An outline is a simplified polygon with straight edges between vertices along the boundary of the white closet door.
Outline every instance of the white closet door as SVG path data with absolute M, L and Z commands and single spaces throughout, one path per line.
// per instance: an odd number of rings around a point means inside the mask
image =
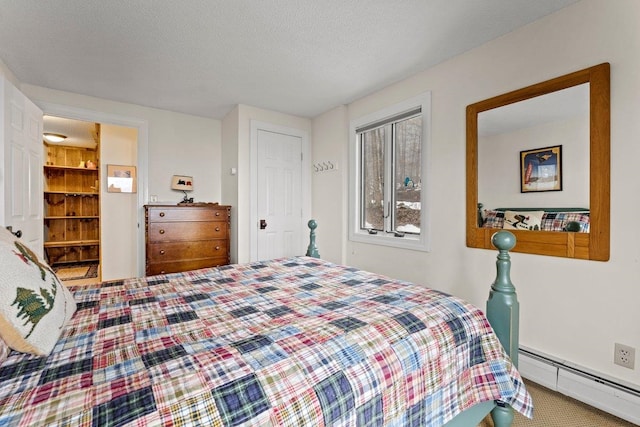
M 43 114 L 41 110 L 4 77 L 0 77 L 0 92 L 2 92 L 2 131 L 0 137 L 0 152 L 3 157 L 2 163 L 4 170 L 0 175 L 1 182 L 0 193 L 0 221 L 3 226 L 12 226 L 14 232 L 20 230 L 23 239 L 33 251 L 42 257 L 43 249 L 43 159 L 44 148 L 42 140 L 43 122 Z
M 301 183 L 302 151 L 302 139 L 297 136 L 267 131 L 259 128 L 258 133 L 258 186 L 257 209 L 259 222 L 258 241 L 258 260 L 263 260 L 305 254 L 301 244 L 302 238 L 302 187 Z

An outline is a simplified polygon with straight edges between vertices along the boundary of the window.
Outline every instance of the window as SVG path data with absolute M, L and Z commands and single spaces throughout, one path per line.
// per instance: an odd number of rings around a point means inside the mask
M 428 225 L 426 211 L 426 155 L 428 151 L 429 117 L 429 93 L 368 116 L 351 122 L 351 160 L 350 227 L 351 240 L 415 249 L 428 250 Z

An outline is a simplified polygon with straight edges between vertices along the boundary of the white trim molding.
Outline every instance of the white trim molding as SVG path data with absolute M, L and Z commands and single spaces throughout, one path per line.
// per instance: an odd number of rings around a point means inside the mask
M 349 211 L 348 215 L 349 235 L 349 240 L 358 242 L 430 252 L 431 234 L 431 215 L 429 214 L 432 210 L 430 201 L 432 192 L 430 159 L 431 155 L 431 92 L 426 92 L 419 95 L 365 116 L 350 121 L 349 132 Z M 360 208 L 361 198 L 360 177 L 362 172 L 359 147 L 357 135 L 357 129 L 363 126 L 380 121 L 417 108 L 421 108 L 422 122 L 422 179 L 420 235 L 406 234 L 402 237 L 380 233 L 373 235 L 360 228 Z

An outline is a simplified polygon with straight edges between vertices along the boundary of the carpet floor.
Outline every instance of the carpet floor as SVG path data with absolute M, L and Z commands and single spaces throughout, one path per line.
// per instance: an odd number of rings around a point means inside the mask
M 636 425 L 626 421 L 592 407 L 574 399 L 529 381 L 525 381 L 534 403 L 534 416 L 532 420 L 526 418 L 520 414 L 516 412 L 512 427 L 632 427 Z M 493 421 L 488 417 L 477 427 L 493 427 Z
M 64 281 L 69 280 L 74 280 L 94 278 L 97 277 L 98 271 L 98 263 L 74 263 L 53 267 L 53 269 L 60 280 Z

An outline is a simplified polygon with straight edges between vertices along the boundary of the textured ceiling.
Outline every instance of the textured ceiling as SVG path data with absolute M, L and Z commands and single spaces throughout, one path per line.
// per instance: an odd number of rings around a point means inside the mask
M 235 105 L 240 103 L 306 117 L 313 117 L 338 105 L 348 103 L 569 5 L 577 0 L 172 0 L 0 0 L 0 58 L 21 82 L 108 99 L 207 117 L 221 118 Z

